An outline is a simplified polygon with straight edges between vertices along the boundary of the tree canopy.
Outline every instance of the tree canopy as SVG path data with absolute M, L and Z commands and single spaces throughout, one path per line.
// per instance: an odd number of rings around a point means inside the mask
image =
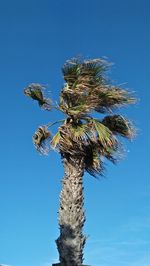
M 136 100 L 129 91 L 118 86 L 112 85 L 112 82 L 107 78 L 106 73 L 110 66 L 108 62 L 102 59 L 82 60 L 79 58 L 74 58 L 67 61 L 62 68 L 62 71 L 65 82 L 60 94 L 59 103 L 56 107 L 52 102 L 53 101 L 45 96 L 45 90 L 44 86 L 37 83 L 33 83 L 26 87 L 24 90 L 25 95 L 37 101 L 40 107 L 48 111 L 55 107 L 66 115 L 66 119 L 63 120 L 61 125 L 58 129 L 57 133 L 53 136 L 49 129 L 54 123 L 42 126 L 38 128 L 33 137 L 33 142 L 36 148 L 40 153 L 47 154 L 50 148 L 50 147 L 60 152 L 62 157 L 66 156 L 71 161 L 74 155 L 84 158 L 85 170 L 89 173 L 94 176 L 102 175 L 104 167 L 103 158 L 106 158 L 116 164 L 118 155 L 121 151 L 121 142 L 119 136 L 129 139 L 133 138 L 135 134 L 135 130 L 131 121 L 121 115 L 115 113 L 116 110 L 126 105 L 135 103 Z M 102 119 L 98 119 L 92 116 L 96 113 L 94 112 L 100 113 L 103 115 Z

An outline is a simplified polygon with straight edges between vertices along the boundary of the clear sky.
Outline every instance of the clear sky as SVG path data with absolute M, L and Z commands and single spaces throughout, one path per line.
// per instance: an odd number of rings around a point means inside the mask
M 150 47 L 150 18 L 149 14 L 150 2 L 145 0 L 129 0 L 125 1 L 115 0 L 54 0 L 0 0 L 0 74 L 1 98 L 0 111 L 1 115 L 0 150 L 0 264 L 15 266 L 49 266 L 53 263 L 59 261 L 55 241 L 59 234 L 57 222 L 57 212 L 59 205 L 59 195 L 63 170 L 59 155 L 53 152 L 47 157 L 39 156 L 32 145 L 32 135 L 39 125 L 58 119 L 58 114 L 41 111 L 35 103 L 23 96 L 23 87 L 32 82 L 37 82 L 48 85 L 52 97 L 56 100 L 63 83 L 61 68 L 66 59 L 80 54 L 87 58 L 95 58 L 105 56 L 111 61 L 115 63 L 110 74 L 114 81 L 136 92 L 135 95 L 141 100 L 138 104 L 121 111 L 134 120 L 138 130 L 138 135 L 135 141 L 126 145 L 127 157 L 116 166 L 108 164 L 106 178 L 99 181 L 86 174 L 84 179 L 85 191 L 85 206 L 87 219 L 84 231 L 89 236 L 85 250 L 85 263 L 94 266 L 150 266 L 150 180 L 149 167 L 150 131 L 149 112 L 150 86 L 149 77 Z

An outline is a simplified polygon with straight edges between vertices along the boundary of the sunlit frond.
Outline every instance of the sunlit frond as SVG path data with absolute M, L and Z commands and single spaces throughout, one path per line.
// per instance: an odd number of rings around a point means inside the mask
M 57 150 L 57 148 L 58 148 L 61 136 L 60 137 L 60 132 L 58 131 L 53 137 L 50 143 L 50 144 L 52 148 Z
M 135 129 L 132 123 L 127 119 L 120 115 L 115 115 L 111 116 L 106 116 L 102 121 L 102 123 L 110 129 L 114 134 L 118 134 L 124 137 L 131 139 L 135 136 Z
M 50 132 L 48 131 L 46 126 L 40 126 L 34 134 L 32 140 L 33 138 L 33 142 L 37 150 L 42 154 L 47 155 L 49 151 L 49 143 L 51 136 Z
M 33 99 L 34 100 L 38 101 L 40 107 L 46 110 L 51 110 L 51 100 L 49 98 L 45 98 L 44 93 L 43 95 L 43 90 L 45 87 L 37 83 L 33 83 L 29 85 L 27 85 L 29 86 L 24 89 L 24 94 L 29 97 Z
M 109 128 L 104 125 L 99 121 L 95 119 L 93 119 L 93 123 L 97 132 L 98 136 L 98 139 L 102 146 L 105 147 L 111 147 L 116 143 L 116 139 L 114 137 L 112 133 L 109 129 Z

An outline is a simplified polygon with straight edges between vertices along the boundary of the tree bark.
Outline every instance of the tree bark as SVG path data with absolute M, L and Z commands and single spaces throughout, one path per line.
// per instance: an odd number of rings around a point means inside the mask
M 85 216 L 83 208 L 84 201 L 83 192 L 83 182 L 84 166 L 84 162 L 82 158 L 73 158 L 70 160 L 65 157 L 63 159 L 64 165 L 65 175 L 62 181 L 62 190 L 60 196 L 59 222 L 60 230 L 60 235 L 56 242 L 59 254 L 60 264 L 62 266 L 81 266 L 83 262 L 83 250 L 85 243 L 86 238 L 83 234 L 82 231 L 85 220 Z

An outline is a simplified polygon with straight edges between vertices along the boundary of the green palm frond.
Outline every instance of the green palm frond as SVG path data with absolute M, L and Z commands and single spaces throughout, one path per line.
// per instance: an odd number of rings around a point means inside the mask
M 114 137 L 112 133 L 109 129 L 109 128 L 104 125 L 99 121 L 95 119 L 93 119 L 93 123 L 97 132 L 99 143 L 102 143 L 100 144 L 104 147 L 111 147 L 116 143 L 116 139 Z
M 76 123 L 72 125 L 69 130 L 70 130 L 70 135 L 73 140 L 78 142 L 79 141 L 88 141 L 88 134 L 89 128 L 87 124 L 77 123 Z
M 46 110 L 51 110 L 51 100 L 49 98 L 45 98 L 43 92 L 44 86 L 41 85 L 37 83 L 32 83 L 29 85 L 24 90 L 24 94 L 29 97 L 33 99 L 34 100 L 38 101 L 40 107 Z
M 62 66 L 62 70 L 64 77 L 64 79 L 70 86 L 74 84 L 75 81 L 76 83 L 76 79 L 77 80 L 80 69 L 80 62 L 79 58 L 72 58 L 71 60 L 67 60 L 63 67 Z
M 114 134 L 118 134 L 124 137 L 131 139 L 135 136 L 135 129 L 132 124 L 129 120 L 120 115 L 112 115 L 114 116 L 109 116 L 105 117 L 102 121 L 102 123 L 110 129 Z
M 58 131 L 53 137 L 50 143 L 50 144 L 52 148 L 57 150 L 57 148 L 58 148 L 61 136 L 60 137 L 60 132 Z
M 42 154 L 47 155 L 49 151 L 49 146 L 48 144 L 51 137 L 51 135 L 49 131 L 48 131 L 46 126 L 40 126 L 34 134 L 32 140 L 33 138 L 33 142 L 37 150 Z
M 82 79 L 82 83 L 84 83 L 90 87 L 92 85 L 104 84 L 105 82 L 104 74 L 108 68 L 109 64 L 109 63 L 102 59 L 98 58 L 99 59 L 88 60 L 84 60 L 82 64 L 81 65 L 80 78 L 79 78 L 81 82 Z
M 109 160 L 114 163 L 116 163 L 119 157 L 119 153 L 121 149 L 121 144 L 117 139 L 111 130 L 101 122 L 95 119 L 93 119 L 93 123 L 97 134 L 97 140 L 96 140 L 98 151 L 101 156 L 105 157 Z

